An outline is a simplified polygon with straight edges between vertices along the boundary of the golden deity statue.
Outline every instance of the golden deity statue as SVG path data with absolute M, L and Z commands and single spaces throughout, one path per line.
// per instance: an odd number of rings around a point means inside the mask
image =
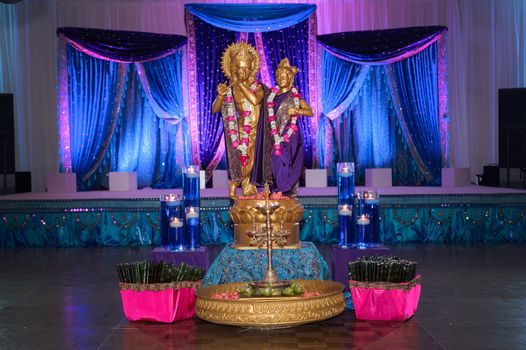
M 217 88 L 218 95 L 212 106 L 213 114 L 221 111 L 223 123 L 230 181 L 229 194 L 232 199 L 237 198 L 236 191 L 239 185 L 242 189 L 242 195 L 246 197 L 257 195 L 257 189 L 250 181 L 253 166 L 258 122 L 260 116 L 264 92 L 262 86 L 256 79 L 260 64 L 260 58 L 255 48 L 244 42 L 238 42 L 229 46 L 224 52 L 221 59 L 221 67 L 224 74 L 230 81 L 229 83 L 220 83 Z

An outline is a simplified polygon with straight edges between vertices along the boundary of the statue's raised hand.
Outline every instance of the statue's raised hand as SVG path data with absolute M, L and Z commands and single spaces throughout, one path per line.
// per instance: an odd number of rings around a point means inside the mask
M 219 85 L 218 83 L 217 91 L 219 96 L 223 97 L 227 94 L 228 90 L 226 83 L 220 83 Z

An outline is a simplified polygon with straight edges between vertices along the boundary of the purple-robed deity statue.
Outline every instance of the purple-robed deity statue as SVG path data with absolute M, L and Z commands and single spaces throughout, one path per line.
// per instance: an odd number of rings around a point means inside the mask
M 258 138 L 256 142 L 254 161 L 254 166 L 251 176 L 251 183 L 261 186 L 267 183 L 272 183 L 272 192 L 279 192 L 289 196 L 295 196 L 299 183 L 299 179 L 303 170 L 304 153 L 302 137 L 298 125 L 298 117 L 303 116 L 312 116 L 312 110 L 293 85 L 294 78 L 298 71 L 296 67 L 290 65 L 286 57 L 279 64 L 276 73 L 277 86 L 272 88 L 264 101 L 264 118 L 260 118 L 258 125 Z

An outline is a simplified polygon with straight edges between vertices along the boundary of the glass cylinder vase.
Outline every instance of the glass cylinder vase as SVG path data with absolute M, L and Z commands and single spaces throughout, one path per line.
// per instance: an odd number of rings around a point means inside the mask
M 337 163 L 337 177 L 338 199 L 339 232 L 339 248 L 350 248 L 353 242 L 352 238 L 354 234 L 354 222 L 353 218 L 354 198 L 354 163 L 350 162 L 344 162 L 340 163 Z
M 341 163 L 337 163 L 337 175 L 338 197 L 338 205 L 351 204 L 353 197 L 355 188 L 354 187 L 354 163 L 350 162 L 343 162 Z
M 353 205 L 351 204 L 338 205 L 339 229 L 339 248 L 352 248 L 353 244 L 354 227 L 353 226 Z
M 183 187 L 184 207 L 200 207 L 200 165 L 186 165 L 183 169 Z
M 199 248 L 200 219 L 199 207 L 186 207 L 185 210 L 185 218 L 186 222 L 185 229 L 185 246 L 187 249 L 194 250 Z
M 161 220 L 160 224 L 161 232 L 161 241 L 163 246 L 171 250 L 184 250 L 183 228 L 184 224 L 183 197 L 176 194 L 166 194 L 161 196 L 160 200 L 161 204 L 160 214 Z
M 362 191 L 358 193 L 357 216 L 356 215 L 357 230 L 357 246 L 360 248 L 366 248 L 378 246 L 380 242 L 379 231 L 379 222 L 380 218 L 379 207 L 379 197 L 377 191 Z

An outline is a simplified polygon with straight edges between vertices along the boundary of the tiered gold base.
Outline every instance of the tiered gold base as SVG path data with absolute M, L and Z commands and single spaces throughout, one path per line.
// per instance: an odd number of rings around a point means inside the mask
M 230 210 L 230 212 L 234 225 L 234 242 L 232 246 L 236 249 L 264 249 L 266 246 L 258 247 L 251 244 L 252 240 L 251 232 L 260 231 L 266 226 L 266 217 L 264 213 L 256 208 L 265 205 L 265 200 L 236 200 Z M 301 247 L 299 238 L 300 234 L 300 223 L 303 218 L 304 209 L 297 199 L 287 197 L 279 200 L 272 200 L 273 203 L 279 203 L 279 207 L 273 211 L 270 217 L 271 225 L 274 233 L 280 230 L 286 231 L 286 243 L 281 247 L 277 244 L 273 244 L 273 249 L 277 249 L 281 248 L 288 249 L 297 249 Z
M 212 295 L 219 293 L 227 293 L 234 292 L 247 283 L 238 283 L 226 284 L 196 289 L 196 314 L 199 318 L 215 323 L 250 327 L 273 328 L 292 326 L 323 320 L 336 316 L 344 311 L 345 303 L 343 292 L 345 286 L 339 282 L 314 280 L 296 280 L 304 286 L 305 292 L 319 292 L 320 296 L 308 297 L 269 297 L 243 298 L 236 300 L 213 299 Z

